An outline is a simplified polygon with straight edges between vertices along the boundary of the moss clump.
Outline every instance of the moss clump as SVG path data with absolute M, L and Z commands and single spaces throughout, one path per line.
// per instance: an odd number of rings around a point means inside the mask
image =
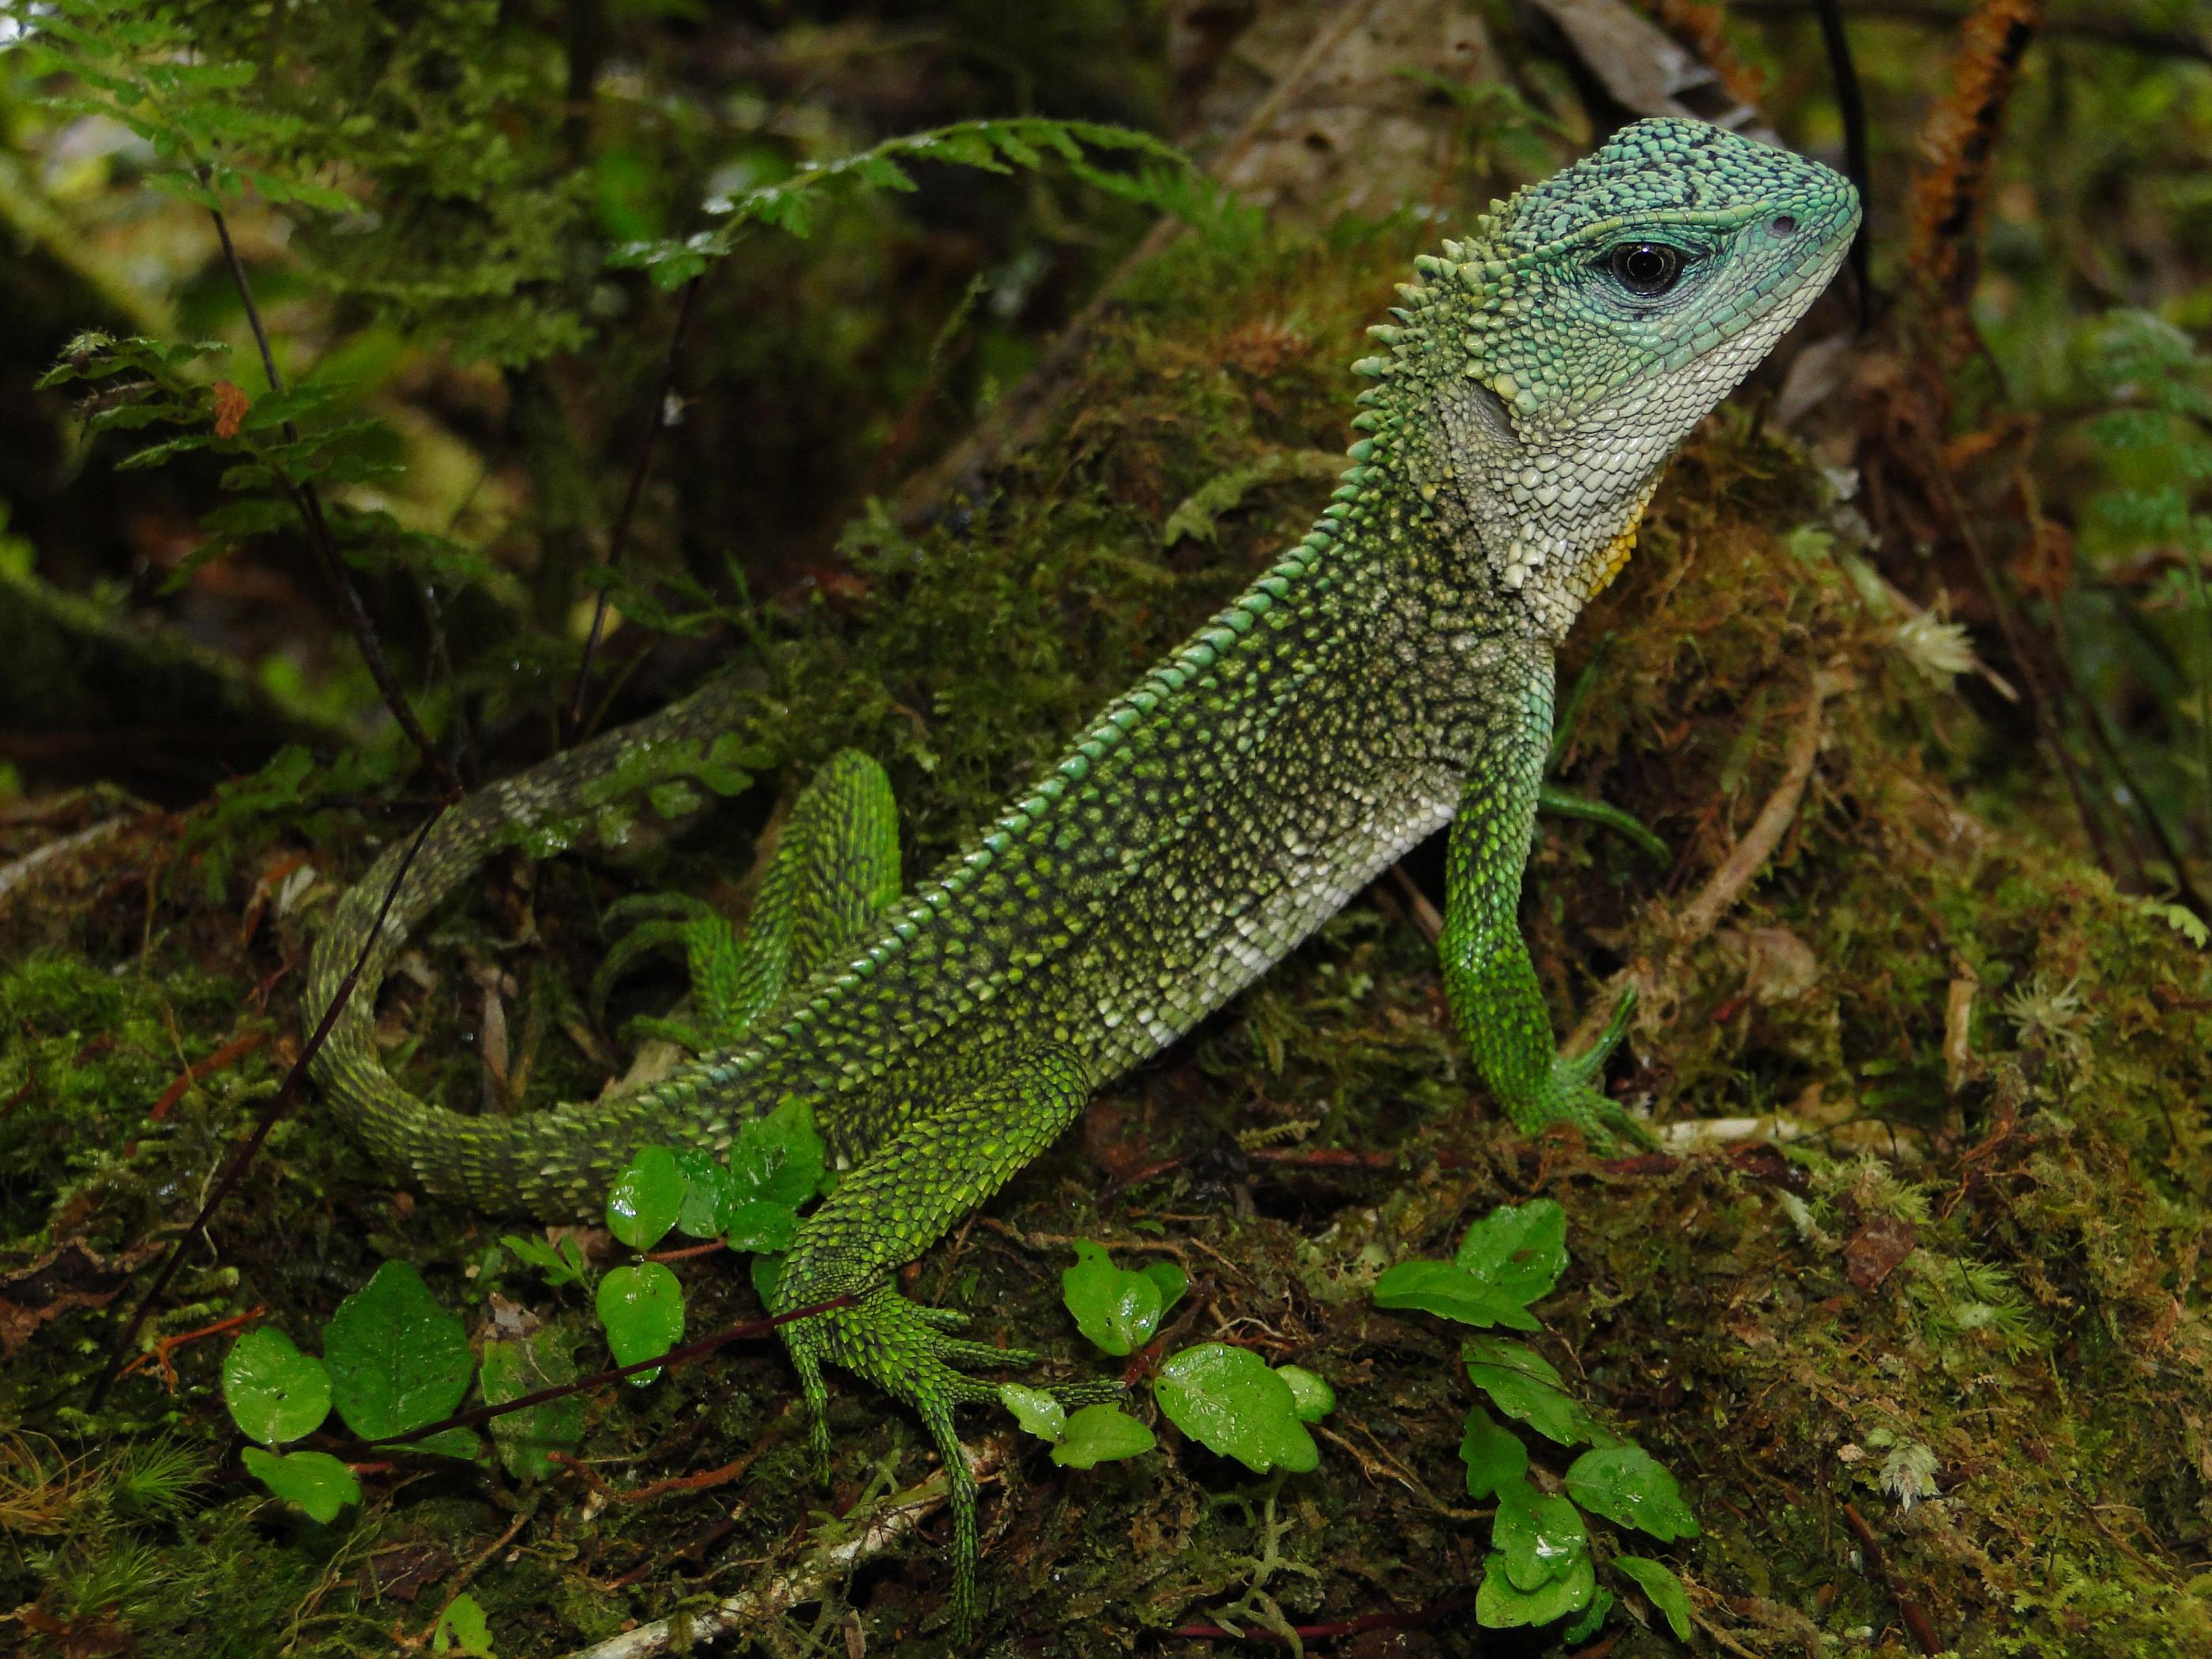
M 1682 1474 L 1708 1534 L 1685 1559 L 1700 1616 L 1751 1653 L 1796 1653 L 1827 1638 L 1909 1652 L 1908 1618 L 1972 1655 L 2196 1653 L 2212 1642 L 2191 1573 L 2207 1551 L 2204 1116 L 2212 1007 L 2204 956 L 2039 831 L 2048 802 L 1972 803 L 1981 728 L 1851 580 L 1814 469 L 1743 417 L 1711 422 L 1669 477 L 1630 571 L 1587 620 L 1577 653 L 1610 635 L 1568 757 L 1569 780 L 1635 811 L 1675 848 L 1664 872 L 1589 825 L 1544 825 L 1524 911 L 1564 1026 L 1632 956 L 1668 962 L 1616 1080 L 1662 1120 L 1784 1110 L 1805 1133 L 1788 1146 L 1601 1162 L 1566 1139 L 1524 1141 L 1472 1103 L 1426 942 L 1384 886 L 1167 1059 L 1104 1097 L 988 1214 L 922 1261 L 915 1291 L 1089 1371 L 1056 1295 L 1067 1237 L 1136 1241 L 1176 1251 L 1209 1319 L 1337 1387 L 1322 1469 L 1276 1494 L 1279 1553 L 1314 1569 L 1268 1583 L 1297 1619 L 1437 1607 L 1474 1580 L 1483 1549 L 1454 1457 L 1468 1394 L 1447 1339 L 1371 1307 L 1365 1288 L 1385 1261 L 1438 1252 L 1488 1206 L 1544 1192 L 1568 1206 L 1572 1261 L 1541 1346 L 1612 1423 Z M 846 544 L 859 586 L 769 616 L 762 770 L 788 776 L 846 744 L 891 763 L 921 859 L 936 855 L 1097 703 L 1227 594 L 1326 497 L 1327 484 L 1286 472 L 1218 517 L 1216 541 L 1158 542 L 1176 505 L 1273 453 L 1340 442 L 1349 360 L 1417 237 L 1399 222 L 1221 251 L 1195 241 L 1152 270 L 1097 345 L 1061 424 L 960 514 L 914 535 L 866 519 Z M 864 1491 L 922 1471 L 919 1431 L 856 1387 L 837 1387 L 833 1490 L 811 1488 L 781 1360 L 765 1346 L 593 1399 L 580 1473 L 528 1488 L 468 1468 L 374 1474 L 368 1508 L 326 1532 L 211 1483 L 157 1537 L 205 1601 L 118 1597 L 109 1616 L 147 1652 L 343 1651 L 426 1625 L 447 1575 L 526 1518 L 471 1583 L 504 1650 L 555 1652 L 785 1565 Z M 12 1224 L 21 1237 L 60 1215 L 119 1239 L 184 1210 L 249 1107 L 248 1071 L 185 1097 L 197 1128 L 123 1150 L 129 1109 L 229 1031 L 236 994 L 299 953 L 313 900 L 248 943 L 202 892 L 161 896 L 149 965 L 88 918 L 78 949 L 10 972 L 1 1076 L 44 1114 Z M 987 1571 L 1011 1641 L 1115 1653 L 1241 1593 L 1264 1524 L 1206 1453 L 1172 1443 L 1164 1456 L 1078 1478 L 1019 1453 L 988 1515 Z M 227 1274 L 186 1288 L 201 1321 L 252 1305 L 308 1328 L 386 1252 L 421 1262 L 448 1302 L 501 1317 L 500 1297 L 583 1326 L 575 1291 L 551 1293 L 495 1245 L 498 1226 L 399 1194 L 308 1117 L 283 1132 L 216 1234 Z M 424 937 L 384 1012 L 448 1099 L 481 1091 L 476 960 L 511 974 L 510 1030 L 540 1012 L 548 1077 L 568 1091 L 608 1042 L 553 986 L 588 983 L 604 902 L 627 880 L 734 884 L 766 790 L 642 875 L 574 863 L 499 871 Z M 1811 785 L 1763 876 L 1720 928 L 1677 952 L 1670 919 L 1742 836 L 1776 787 L 1816 667 L 1839 678 Z M 48 1416 L 103 1460 L 167 1431 L 227 1446 L 206 1343 L 178 1351 L 179 1392 L 134 1377 L 101 1420 Z M 931 1541 L 844 1589 L 872 1646 L 945 1653 L 943 1553 Z M 0 1595 L 76 1617 L 61 1555 L 11 1565 Z M 696 1329 L 753 1310 L 732 1264 L 690 1267 Z M 756 1452 L 742 1486 L 675 1486 L 638 1503 L 605 1493 L 714 1469 Z M 85 1032 L 118 1031 L 112 1088 L 76 1080 Z M 411 1603 L 358 1563 L 428 1561 Z M 87 1312 L 50 1326 L 40 1346 L 94 1345 L 104 1328 Z M 1628 1626 L 1616 1654 L 1660 1654 L 1665 1639 Z M 331 870 L 366 855 L 334 836 L 313 852 Z M 68 1560 L 136 1547 L 118 1530 Z M 1443 1631 L 1413 1631 L 1413 1650 L 1450 1650 Z

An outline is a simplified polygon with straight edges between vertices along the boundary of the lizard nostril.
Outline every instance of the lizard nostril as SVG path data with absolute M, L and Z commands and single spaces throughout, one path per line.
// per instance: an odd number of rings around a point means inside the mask
M 1782 214 L 1771 220 L 1769 228 L 1771 234 L 1778 238 L 1785 238 L 1795 234 L 1798 224 L 1793 215 Z

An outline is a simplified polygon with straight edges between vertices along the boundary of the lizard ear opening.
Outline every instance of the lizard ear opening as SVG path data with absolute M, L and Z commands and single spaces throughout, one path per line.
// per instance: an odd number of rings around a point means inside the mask
M 1520 440 L 1512 422 L 1510 410 L 1502 398 L 1487 386 L 1471 380 L 1462 389 L 1465 410 L 1485 434 L 1503 445 L 1517 447 Z

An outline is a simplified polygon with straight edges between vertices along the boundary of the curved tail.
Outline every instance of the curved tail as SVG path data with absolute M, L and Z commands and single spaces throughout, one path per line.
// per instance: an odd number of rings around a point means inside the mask
M 738 728 L 751 693 L 726 675 L 661 711 L 490 785 L 445 811 L 427 831 L 379 930 L 376 920 L 407 856 L 407 842 L 396 843 L 343 898 L 313 951 L 302 1015 L 310 1033 L 320 1023 L 358 960 L 359 976 L 309 1070 L 332 1108 L 377 1160 L 395 1174 L 405 1172 L 434 1194 L 465 1200 L 486 1210 L 564 1220 L 595 1212 L 609 1181 L 649 1125 L 676 1131 L 650 1094 L 504 1119 L 466 1115 L 416 1098 L 391 1079 L 375 1047 L 374 1011 L 382 978 L 416 924 L 498 848 L 533 830 L 590 816 L 627 789 L 623 779 L 648 752 L 682 744 L 704 763 L 714 739 Z M 658 775 L 672 769 L 656 760 Z

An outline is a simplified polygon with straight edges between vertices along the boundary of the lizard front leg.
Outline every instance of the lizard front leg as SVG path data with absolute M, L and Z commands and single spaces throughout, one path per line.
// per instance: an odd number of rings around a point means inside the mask
M 827 1465 L 825 1361 L 854 1371 L 916 1410 L 944 1460 L 955 1525 L 955 1609 L 963 1640 L 976 1622 L 976 1486 L 958 1443 L 953 1409 L 959 1404 L 995 1402 L 996 1389 L 961 1374 L 957 1364 L 1026 1364 L 1034 1355 L 960 1340 L 948 1333 L 961 1316 L 908 1301 L 897 1293 L 890 1277 L 1045 1149 L 1073 1121 L 1091 1092 L 1090 1074 L 1073 1050 L 1049 1045 L 1018 1051 L 944 1082 L 939 1099 L 916 1099 L 903 1126 L 846 1177 L 823 1206 L 805 1223 L 786 1261 L 773 1302 L 779 1313 L 852 1294 L 859 1302 L 785 1327 L 786 1339 L 810 1405 L 817 1458 Z
M 1605 1032 L 1588 1051 L 1572 1057 L 1557 1052 L 1541 989 L 1518 927 L 1517 908 L 1549 747 L 1550 671 L 1534 664 L 1525 696 L 1494 726 L 1466 781 L 1449 842 L 1445 915 L 1438 952 L 1454 1019 L 1486 1082 L 1517 1127 L 1532 1133 L 1558 1121 L 1573 1122 L 1601 1146 L 1619 1135 L 1642 1145 L 1650 1139 L 1599 1086 L 1604 1062 L 1626 1031 L 1633 999 L 1625 994 Z

